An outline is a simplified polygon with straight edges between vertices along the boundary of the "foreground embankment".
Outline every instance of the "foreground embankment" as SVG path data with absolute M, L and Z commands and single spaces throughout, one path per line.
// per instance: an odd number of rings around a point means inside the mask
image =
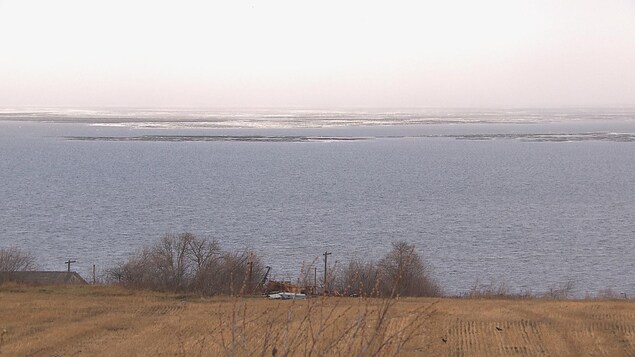
M 269 300 L 260 297 L 234 298 L 226 297 L 206 298 L 160 293 L 132 291 L 110 286 L 52 287 L 29 287 L 3 284 L 0 288 L 0 356 L 126 356 L 138 355 L 159 356 L 278 355 L 362 355 L 505 356 L 635 356 L 635 300 L 583 300 L 412 298 L 387 300 L 352 298 L 315 298 L 291 301 Z

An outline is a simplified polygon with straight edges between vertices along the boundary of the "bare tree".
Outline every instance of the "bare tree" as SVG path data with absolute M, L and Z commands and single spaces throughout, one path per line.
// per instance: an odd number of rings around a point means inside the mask
M 124 262 L 108 270 L 108 275 L 110 279 L 129 287 L 157 290 L 187 291 L 196 292 L 207 295 L 249 293 L 256 287 L 264 269 L 264 265 L 258 256 L 252 251 L 239 251 L 223 252 L 217 241 L 197 237 L 190 233 L 184 233 L 177 235 L 167 235 L 154 245 L 141 250 Z
M 381 272 L 379 288 L 383 296 L 391 295 L 400 296 L 432 296 L 441 295 L 440 287 L 432 279 L 429 275 L 421 257 L 417 252 L 414 245 L 403 241 L 392 243 L 393 249 L 383 257 L 378 264 Z
M 193 265 L 194 274 L 192 278 L 192 284 L 191 288 L 195 291 L 207 294 L 214 294 L 216 289 L 215 276 L 220 270 L 220 259 L 222 255 L 221 249 L 219 244 L 216 240 L 200 239 L 195 237 L 188 242 L 188 257 Z
M 160 240 L 159 244 L 153 247 L 150 252 L 153 267 L 156 269 L 157 276 L 159 280 L 160 287 L 164 289 L 179 291 L 188 289 L 188 281 L 192 274 L 191 261 L 188 257 L 190 242 L 196 239 L 192 233 L 183 233 L 178 235 L 166 235 Z
M 0 271 L 26 271 L 35 270 L 36 268 L 35 258 L 31 252 L 25 251 L 19 248 L 15 247 L 11 247 L 7 248 L 0 248 Z
M 202 239 L 198 238 L 191 234 L 187 233 L 191 237 L 188 240 L 188 252 L 187 252 L 190 259 L 195 266 L 198 271 L 208 264 L 211 260 L 215 258 L 219 255 L 221 250 L 219 243 L 215 240 Z
M 437 296 L 441 294 L 441 290 L 437 283 L 430 277 L 423 260 L 416 250 L 415 245 L 401 241 L 392 244 L 392 250 L 377 262 L 354 259 L 349 262 L 347 266 L 337 271 L 336 283 L 337 291 L 346 295 L 377 296 Z

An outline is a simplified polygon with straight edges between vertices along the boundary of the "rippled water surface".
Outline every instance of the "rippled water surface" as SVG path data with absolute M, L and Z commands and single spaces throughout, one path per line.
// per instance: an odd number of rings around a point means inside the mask
M 103 270 L 166 233 L 189 232 L 219 239 L 226 248 L 252 247 L 260 253 L 277 278 L 295 278 L 303 263 L 310 264 L 326 250 L 333 252 L 330 261 L 344 263 L 351 257 L 378 258 L 388 250 L 392 241 L 405 240 L 415 243 L 448 293 L 462 293 L 476 284 L 505 283 L 513 290 L 545 291 L 572 280 L 580 296 L 607 288 L 635 295 L 635 114 L 626 110 L 470 111 L 466 110 L 388 111 L 154 111 L 122 110 L 118 111 L 0 110 L 0 246 L 18 245 L 35 252 L 43 269 L 63 269 L 66 258 L 77 259 L 76 270 L 88 277 L 93 263 Z

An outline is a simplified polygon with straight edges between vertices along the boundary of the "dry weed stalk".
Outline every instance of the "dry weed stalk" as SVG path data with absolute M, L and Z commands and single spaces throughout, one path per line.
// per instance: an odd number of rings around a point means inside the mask
M 292 356 L 299 355 L 316 356 L 339 355 L 362 356 L 397 356 L 413 337 L 423 333 L 422 326 L 434 312 L 434 303 L 397 315 L 394 308 L 398 301 L 394 299 L 358 298 L 360 303 L 356 309 L 348 304 L 343 305 L 339 303 L 343 298 L 325 297 L 303 300 L 281 301 L 266 301 L 271 305 L 263 311 L 258 311 L 258 305 L 262 303 L 248 298 L 234 297 L 232 311 L 224 315 L 220 314 L 218 328 L 210 332 L 209 338 L 216 342 L 221 353 L 227 356 L 241 356 L 245 355 L 264 356 Z
M 5 329 L 3 329 L 1 333 L 0 331 L 0 354 L 2 351 L 2 346 L 4 342 L 4 337 L 7 333 L 7 330 Z

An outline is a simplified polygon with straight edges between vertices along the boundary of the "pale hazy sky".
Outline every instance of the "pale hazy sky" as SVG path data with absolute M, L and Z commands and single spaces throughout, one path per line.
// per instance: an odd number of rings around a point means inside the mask
M 433 107 L 516 106 L 635 106 L 635 0 L 545 0 L 345 1 L 259 0 L 197 1 L 117 0 L 101 1 L 79 0 L 0 0 L 0 106 L 81 106 L 326 107 Z

